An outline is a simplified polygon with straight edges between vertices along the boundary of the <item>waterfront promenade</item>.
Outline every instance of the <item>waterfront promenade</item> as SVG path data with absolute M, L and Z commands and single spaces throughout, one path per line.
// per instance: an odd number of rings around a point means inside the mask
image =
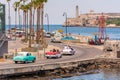
M 52 69 L 56 67 L 56 65 L 49 66 L 49 64 L 64 63 L 69 62 L 80 61 L 85 60 L 94 59 L 99 56 L 102 55 L 102 50 L 90 46 L 84 45 L 79 45 L 76 43 L 74 44 L 68 44 L 71 46 L 76 50 L 76 54 L 72 56 L 63 56 L 62 58 L 56 59 L 43 59 L 37 58 L 36 62 L 34 63 L 20 64 L 16 64 L 11 60 L 7 61 L 9 62 L 0 63 L 0 75 L 7 74 L 11 74 L 9 73 L 14 74 L 16 73 L 14 72 L 19 72 L 17 73 L 22 72 L 20 71 L 25 72 L 31 72 L 31 67 L 34 68 L 32 67 L 37 67 L 38 65 L 38 67 L 42 66 L 43 68 L 42 67 L 43 71 L 45 69 L 51 69 L 52 67 Z M 53 45 L 60 48 L 60 49 L 64 48 L 62 47 L 68 43 L 51 43 L 49 39 L 47 39 L 47 41 L 49 45 Z M 19 45 L 20 46 L 19 44 L 21 44 L 21 42 L 18 43 L 17 41 L 16 44 L 12 44 L 11 46 L 13 46 L 14 49 L 14 45 L 17 46 Z M 25 70 L 24 71 L 23 71 L 21 70 Z M 11 44 L 10 42 L 9 44 Z M 23 46 L 22 44 L 21 46 Z M 11 48 L 13 47 L 9 47 Z M 24 69 L 28 69 L 26 70 Z M 46 67 L 47 65 L 47 68 Z

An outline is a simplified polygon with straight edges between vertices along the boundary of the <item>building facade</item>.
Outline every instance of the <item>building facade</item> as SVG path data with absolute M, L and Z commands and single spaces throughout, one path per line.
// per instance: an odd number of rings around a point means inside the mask
M 99 19 L 102 13 L 96 13 L 92 10 L 89 11 L 91 12 L 79 15 L 79 8 L 80 7 L 76 6 L 76 14 L 74 18 L 67 18 L 67 26 L 98 26 L 99 22 Z M 111 20 L 116 19 L 120 19 L 120 13 L 103 13 L 106 19 L 106 20 L 111 19 Z M 66 22 L 64 22 L 64 25 L 66 25 Z

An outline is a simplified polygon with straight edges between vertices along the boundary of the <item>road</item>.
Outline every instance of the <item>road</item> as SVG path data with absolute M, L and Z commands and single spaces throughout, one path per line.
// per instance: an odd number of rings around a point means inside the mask
M 96 58 L 94 57 L 98 56 L 102 54 L 102 51 L 98 49 L 90 47 L 85 46 L 81 46 L 73 45 L 73 44 L 69 46 L 73 47 L 76 51 L 75 55 L 69 56 L 63 56 L 62 58 L 56 59 L 49 59 L 39 60 L 39 59 L 34 63 L 20 64 L 16 64 L 13 62 L 6 63 L 0 64 L 0 69 L 10 68 L 25 67 L 35 65 L 42 64 L 46 64 L 60 62 L 68 61 L 79 60 L 87 59 L 92 58 Z M 60 47 L 62 49 L 64 45 L 67 45 L 64 43 L 51 43 L 49 39 L 47 40 L 48 42 L 48 44 Z

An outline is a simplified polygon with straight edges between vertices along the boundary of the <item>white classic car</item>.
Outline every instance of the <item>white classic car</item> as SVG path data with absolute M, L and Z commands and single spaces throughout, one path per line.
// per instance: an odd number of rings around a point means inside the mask
M 56 43 L 61 43 L 61 37 L 57 36 L 59 37 L 53 37 L 51 38 L 51 42 Z
M 64 46 L 64 49 L 62 50 L 62 54 L 74 55 L 75 53 L 75 51 L 72 47 L 68 46 Z

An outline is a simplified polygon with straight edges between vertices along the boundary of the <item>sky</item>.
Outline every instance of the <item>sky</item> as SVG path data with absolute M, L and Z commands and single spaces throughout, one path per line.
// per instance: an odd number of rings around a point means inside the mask
M 102 12 L 104 13 L 109 12 L 113 13 L 112 12 L 120 13 L 120 0 L 49 0 L 47 1 L 49 2 L 45 3 L 44 14 L 46 14 L 46 12 L 49 16 L 49 24 L 63 24 L 63 23 L 65 20 L 65 16 L 63 16 L 63 13 L 66 12 L 68 17 L 75 17 L 75 8 L 77 4 L 79 7 L 79 14 L 87 13 L 91 10 L 95 10 L 93 11 L 96 12 L 102 13 Z M 11 24 L 14 24 L 15 20 L 14 22 L 14 14 L 13 3 L 16 1 L 20 1 L 18 0 L 11 0 Z M 6 4 L 6 24 L 8 24 L 8 5 L 6 1 L 7 0 L 0 0 L 0 2 Z M 44 19 L 44 23 L 47 24 L 47 20 L 45 16 Z M 21 13 L 22 15 L 22 12 Z

